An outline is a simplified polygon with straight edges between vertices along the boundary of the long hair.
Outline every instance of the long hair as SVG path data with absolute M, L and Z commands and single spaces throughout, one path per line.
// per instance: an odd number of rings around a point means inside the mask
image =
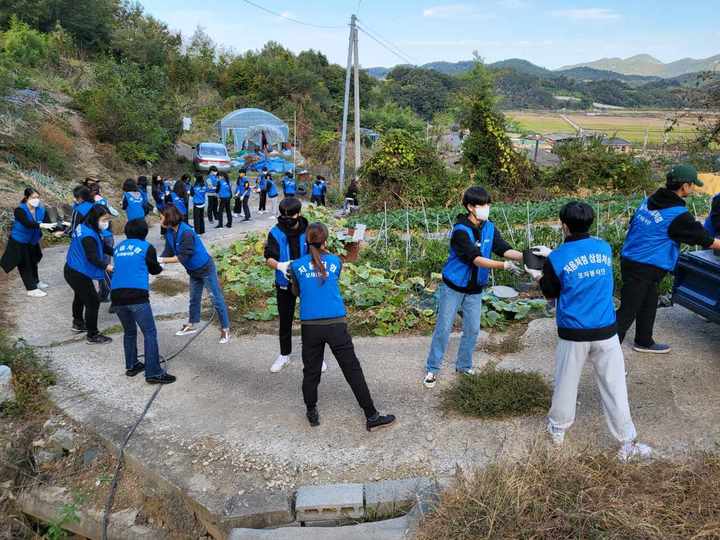
M 173 192 L 179 197 L 183 199 L 187 198 L 187 190 L 185 184 L 183 180 L 180 180 L 175 182 L 173 188 Z
M 36 190 L 30 187 L 26 187 L 23 193 L 24 196 L 21 202 L 26 203 L 30 197 L 34 194 L 39 194 Z
M 306 237 L 314 268 L 323 283 L 328 277 L 327 271 L 323 263 L 321 255 L 323 251 L 323 246 L 327 240 L 328 236 L 328 230 L 326 226 L 319 222 L 314 222 L 308 226 L 306 233 Z

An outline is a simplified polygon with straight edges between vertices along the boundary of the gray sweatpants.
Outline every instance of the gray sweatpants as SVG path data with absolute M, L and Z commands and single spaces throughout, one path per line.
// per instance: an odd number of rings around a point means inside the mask
M 606 340 L 587 342 L 577 342 L 559 339 L 556 351 L 555 384 L 551 408 L 548 419 L 551 428 L 555 431 L 565 431 L 574 423 L 576 411 L 577 393 L 581 375 L 586 360 L 590 360 L 594 366 L 596 382 L 600 392 L 603 409 L 610 432 L 619 441 L 623 443 L 635 440 L 637 433 L 630 414 L 625 373 L 624 357 L 618 337 L 614 336 Z

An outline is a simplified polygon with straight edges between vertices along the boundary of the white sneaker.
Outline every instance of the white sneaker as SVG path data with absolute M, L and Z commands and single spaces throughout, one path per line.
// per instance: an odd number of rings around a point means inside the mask
M 551 438 L 553 444 L 559 446 L 563 444 L 565 436 L 565 431 L 548 424 L 547 429 L 548 433 L 550 434 Z
M 436 375 L 429 371 L 423 381 L 424 386 L 429 389 L 434 387 L 437 381 Z
M 456 373 L 464 375 L 468 375 L 471 376 L 476 374 L 476 373 L 475 369 L 471 367 L 472 368 L 470 368 L 466 370 L 456 370 Z
M 618 452 L 618 459 L 623 462 L 627 462 L 633 459 L 647 459 L 651 457 L 653 451 L 651 447 L 645 444 L 634 442 L 625 442 Z
M 197 329 L 193 327 L 193 326 L 189 324 L 185 324 L 180 330 L 176 332 L 175 336 L 182 336 L 189 335 L 193 334 L 197 332 Z
M 324 372 L 323 373 L 327 371 L 327 365 L 325 361 L 323 361 L 322 365 L 321 372 Z
M 281 371 L 290 361 L 290 355 L 279 355 L 276 360 L 272 365 L 270 369 L 271 373 L 277 373 Z
M 221 344 L 225 344 L 229 343 L 230 339 L 229 331 L 228 329 L 225 329 L 221 330 L 221 336 L 219 342 Z
M 37 287 L 41 289 L 45 289 L 49 288 L 49 285 L 47 283 L 40 281 L 39 283 L 38 281 Z
M 33 290 L 27 291 L 27 296 L 39 298 L 39 297 L 43 297 L 47 296 L 47 293 L 39 289 L 35 289 Z

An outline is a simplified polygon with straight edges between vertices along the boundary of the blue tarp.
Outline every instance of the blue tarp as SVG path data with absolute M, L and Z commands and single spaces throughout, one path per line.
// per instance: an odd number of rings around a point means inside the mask
M 284 173 L 293 171 L 293 163 L 279 157 L 273 157 L 265 159 L 264 158 L 247 167 L 248 170 L 257 171 L 262 171 L 263 167 L 267 167 L 268 171 L 274 173 Z

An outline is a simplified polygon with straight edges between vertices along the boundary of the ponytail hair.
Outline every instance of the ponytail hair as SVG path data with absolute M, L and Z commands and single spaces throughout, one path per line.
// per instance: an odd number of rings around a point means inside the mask
M 328 237 L 328 230 L 326 226 L 319 222 L 314 222 L 309 225 L 306 232 L 308 247 L 312 260 L 313 266 L 318 275 L 323 282 L 327 279 L 328 275 L 320 254 L 324 251 L 323 247 Z
M 23 198 L 21 202 L 26 203 L 27 201 L 33 194 L 38 193 L 36 190 L 30 187 L 26 187 L 23 193 Z

